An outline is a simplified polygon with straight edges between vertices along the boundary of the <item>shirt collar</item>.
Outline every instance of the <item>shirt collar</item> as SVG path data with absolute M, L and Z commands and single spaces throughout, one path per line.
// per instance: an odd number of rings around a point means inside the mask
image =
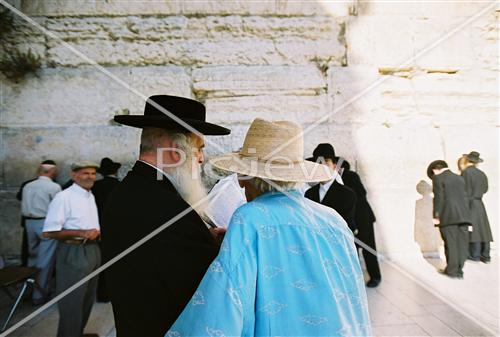
M 330 180 L 324 184 L 320 184 L 320 189 L 324 190 L 328 190 L 331 186 L 335 180 L 336 179 L 332 179 Z
M 46 176 L 39 176 L 38 179 L 52 181 L 52 179 Z
M 77 183 L 73 183 L 70 187 L 69 190 L 70 188 L 73 192 L 82 196 L 88 197 L 92 194 L 91 191 L 89 191 L 83 188 L 79 185 Z

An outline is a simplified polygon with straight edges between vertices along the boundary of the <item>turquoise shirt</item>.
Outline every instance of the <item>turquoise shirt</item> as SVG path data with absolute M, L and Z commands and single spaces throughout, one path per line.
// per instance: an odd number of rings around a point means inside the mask
M 237 209 L 232 218 L 218 257 L 212 263 L 194 295 L 168 333 L 166 337 L 208 336 L 371 336 L 371 330 L 364 281 L 352 235 L 344 220 L 332 209 L 304 198 L 298 191 L 290 191 L 291 198 L 280 192 L 272 192 L 264 194 Z

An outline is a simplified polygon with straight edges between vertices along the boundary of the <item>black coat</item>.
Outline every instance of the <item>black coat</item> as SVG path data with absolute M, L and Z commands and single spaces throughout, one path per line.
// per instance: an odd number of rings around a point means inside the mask
M 433 176 L 433 191 L 434 195 L 433 204 L 433 217 L 440 219 L 440 226 L 455 224 L 471 223 L 469 211 L 469 208 L 466 201 L 465 186 L 463 178 L 455 174 L 449 170 L 445 170 L 441 174 Z
M 111 294 L 117 336 L 163 336 L 179 315 L 194 293 L 209 265 L 218 253 L 219 246 L 197 213 L 192 210 L 159 234 L 112 266 L 106 276 Z M 165 178 L 157 181 L 157 169 L 138 161 L 121 183 L 115 188 L 108 198 L 104 212 L 103 220 L 105 224 L 102 233 L 103 254 L 105 259 L 110 259 L 188 208 L 188 204 L 178 195 L 173 185 Z
M 345 170 L 342 175 L 342 179 L 345 185 L 350 188 L 355 192 L 356 196 L 355 217 L 355 221 L 360 231 L 364 228 L 368 226 L 372 226 L 376 219 L 373 211 L 367 200 L 366 195 L 367 193 L 364 187 L 358 174 L 355 172 L 349 170 Z
M 320 203 L 319 198 L 319 191 L 320 183 L 308 189 L 305 193 L 305 197 L 309 199 L 322 204 L 331 208 L 338 212 L 347 223 L 347 224 L 353 232 L 357 227 L 355 220 L 355 215 L 356 195 L 354 191 L 348 187 L 338 183 L 337 181 L 334 181 Z
M 99 180 L 95 182 L 92 188 L 92 192 L 95 198 L 96 203 L 98 211 L 99 218 L 101 229 L 103 225 L 102 217 L 103 213 L 104 205 L 108 197 L 115 187 L 119 184 L 119 180 L 117 178 L 109 176 L 104 176 L 103 179 Z
M 470 236 L 470 242 L 488 242 L 493 241 L 493 239 L 486 211 L 482 199 L 483 195 L 488 191 L 488 181 L 486 175 L 480 170 L 474 166 L 470 166 L 463 171 L 462 175 L 464 179 L 467 198 L 470 211 L 471 220 L 473 227 L 473 231 Z

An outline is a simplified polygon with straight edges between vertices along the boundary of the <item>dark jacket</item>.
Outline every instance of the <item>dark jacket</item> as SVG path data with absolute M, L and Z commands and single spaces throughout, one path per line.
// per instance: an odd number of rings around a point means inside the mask
M 355 172 L 349 170 L 345 170 L 342 175 L 342 179 L 345 185 L 350 188 L 355 192 L 356 196 L 355 217 L 355 221 L 360 231 L 365 227 L 373 225 L 376 220 L 374 213 L 367 200 L 366 195 L 367 194 L 365 189 L 358 174 Z
M 104 205 L 108 197 L 115 187 L 119 184 L 119 180 L 117 178 L 109 176 L 104 176 L 103 179 L 99 180 L 95 182 L 92 188 L 92 192 L 95 198 L 96 203 L 98 211 L 99 219 L 101 228 L 102 230 L 103 222 L 102 220 Z
M 462 176 L 465 182 L 465 187 L 472 225 L 473 225 L 473 231 L 470 236 L 470 242 L 488 242 L 493 241 L 493 239 L 486 211 L 482 199 L 483 195 L 488 191 L 488 181 L 486 175 L 480 170 L 474 166 L 470 166 L 462 172 Z
M 348 187 L 338 183 L 337 181 L 334 181 L 320 203 L 331 208 L 338 212 L 347 223 L 350 229 L 353 231 L 357 228 L 355 220 L 355 214 L 356 196 L 354 191 Z M 316 202 L 319 202 L 319 191 L 320 183 L 308 189 L 305 193 L 305 197 Z
M 440 174 L 433 177 L 433 191 L 434 195 L 433 204 L 433 217 L 440 219 L 440 226 L 455 224 L 471 223 L 469 209 L 466 201 L 465 186 L 463 178 L 455 174 L 449 170 L 446 170 Z
M 159 336 L 163 337 L 191 298 L 209 265 L 218 253 L 219 246 L 197 213 L 191 209 L 170 226 L 135 250 L 111 267 L 107 276 L 113 307 L 117 336 Z M 103 215 L 104 226 L 102 232 L 102 239 L 104 259 L 109 259 L 126 249 L 174 217 L 182 214 L 189 206 L 177 193 L 173 185 L 165 178 L 157 181 L 157 169 L 138 161 L 121 183 L 115 188 L 108 198 Z

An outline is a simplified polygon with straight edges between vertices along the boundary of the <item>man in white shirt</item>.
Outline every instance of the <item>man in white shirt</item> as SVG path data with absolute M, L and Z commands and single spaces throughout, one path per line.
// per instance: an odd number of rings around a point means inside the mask
M 56 255 L 56 289 L 59 294 L 98 268 L 101 260 L 99 247 L 96 243 L 100 235 L 100 229 L 95 201 L 91 189 L 96 179 L 96 170 L 99 166 L 92 162 L 80 162 L 72 165 L 72 178 L 74 182 L 69 188 L 57 194 L 50 204 L 43 230 L 43 236 L 59 240 Z M 97 278 L 94 278 L 61 299 L 58 304 L 60 317 L 57 336 L 81 336 L 90 315 L 96 292 Z
M 25 220 L 25 225 L 27 236 L 29 257 L 28 258 L 28 266 L 39 268 L 40 271 L 37 277 L 37 282 L 41 290 L 35 288 L 33 292 L 33 302 L 36 306 L 46 301 L 50 288 L 50 280 L 53 270 L 55 259 L 54 255 L 57 242 L 52 239 L 43 237 L 42 233 L 44 222 L 50 202 L 61 189 L 59 185 L 53 181 L 57 175 L 57 168 L 55 163 L 47 161 L 40 165 L 38 178 L 26 184 L 23 188 L 22 202 L 21 204 L 22 214 Z

